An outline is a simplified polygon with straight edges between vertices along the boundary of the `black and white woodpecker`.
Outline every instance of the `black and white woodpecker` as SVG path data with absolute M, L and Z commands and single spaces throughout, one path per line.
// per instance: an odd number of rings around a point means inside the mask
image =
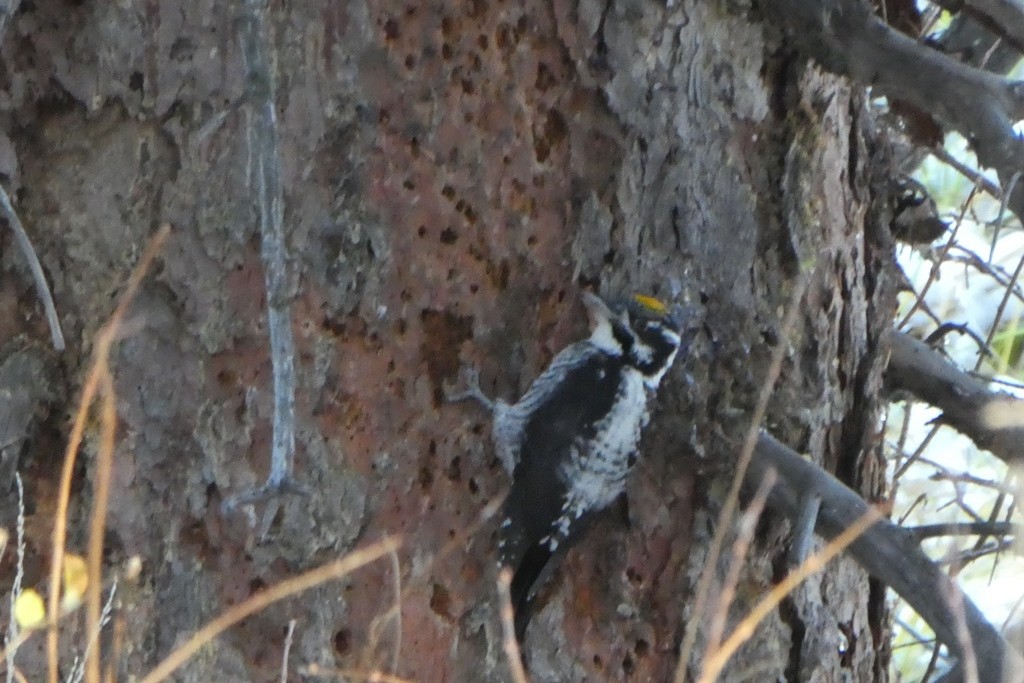
M 517 640 L 522 644 L 536 594 L 553 572 L 561 555 L 582 534 L 594 514 L 609 506 L 625 489 L 627 477 L 636 461 L 641 432 L 649 419 L 648 403 L 682 347 L 684 335 L 689 336 L 659 300 L 640 295 L 615 310 L 595 294 L 585 293 L 582 298 L 591 319 L 591 336 L 562 350 L 515 404 L 490 399 L 481 391 L 475 370 L 467 370 L 468 390 L 449 397 L 451 401 L 476 399 L 493 414 L 492 436 L 498 457 L 512 477 L 499 531 L 499 565 L 513 571 L 510 592 Z

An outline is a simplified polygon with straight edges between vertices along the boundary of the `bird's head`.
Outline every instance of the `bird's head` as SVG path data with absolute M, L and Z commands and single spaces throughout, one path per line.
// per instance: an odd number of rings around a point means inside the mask
M 591 342 L 611 354 L 624 357 L 627 363 L 640 371 L 648 388 L 655 389 L 674 360 L 681 343 L 680 325 L 664 303 L 655 298 L 639 294 L 633 296 L 625 305 L 611 306 L 598 296 L 588 292 L 582 296 L 590 317 L 592 330 Z

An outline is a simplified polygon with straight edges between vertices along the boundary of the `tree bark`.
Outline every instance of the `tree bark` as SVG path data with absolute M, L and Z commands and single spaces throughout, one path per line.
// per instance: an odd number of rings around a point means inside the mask
M 128 637 L 122 674 L 143 672 L 207 620 L 266 586 L 388 534 L 402 533 L 400 633 L 384 614 L 393 602 L 393 564 L 382 562 L 241 622 L 180 671 L 181 680 L 277 680 L 288 620 L 298 619 L 291 662 L 354 669 L 380 668 L 418 681 L 507 680 L 495 599 L 493 524 L 454 544 L 508 484 L 486 437 L 485 414 L 440 400 L 463 362 L 479 366 L 487 391 L 512 400 L 563 346 L 587 333 L 579 292 L 644 293 L 703 306 L 706 332 L 666 380 L 628 495 L 628 524 L 609 513 L 567 558 L 531 627 L 526 646 L 533 676 L 539 680 L 668 680 L 673 671 L 714 520 L 774 346 L 789 347 L 766 425 L 870 500 L 885 491 L 877 428 L 884 344 L 894 308 L 891 249 L 873 198 L 868 113 L 862 92 L 795 57 L 778 33 L 742 7 L 695 2 L 429 2 L 273 3 L 268 10 L 290 280 L 286 282 L 296 349 L 296 479 L 313 493 L 285 499 L 265 539 L 253 531 L 264 504 L 223 515 L 225 498 L 263 483 L 269 467 L 273 402 L 264 281 L 244 113 L 252 103 L 237 32 L 240 3 L 74 3 L 23 2 L 0 49 L 4 65 L 0 170 L 48 274 L 68 341 L 58 416 L 71 411 L 93 338 L 149 234 L 166 221 L 175 232 L 132 308 L 134 322 L 114 358 L 120 435 L 107 536 L 110 562 L 141 554 L 146 567 L 142 586 L 125 592 Z M 740 651 L 723 676 L 732 681 L 756 667 L 758 680 L 887 680 L 888 624 L 883 590 L 849 559 L 841 559 L 800 588 Z M 788 527 L 769 519 L 745 564 L 732 617 L 744 614 L 784 570 Z M 49 338 L 25 265 L 4 258 L 2 338 Z M 45 530 L 59 466 L 55 449 L 21 453 L 38 527 Z M 71 544 L 83 544 L 91 475 L 87 465 L 73 499 Z M 795 329 L 780 326 L 795 283 L 808 281 Z M 48 536 L 42 531 L 30 548 L 30 583 L 42 576 Z M 37 443 L 63 443 L 64 421 L 43 421 Z

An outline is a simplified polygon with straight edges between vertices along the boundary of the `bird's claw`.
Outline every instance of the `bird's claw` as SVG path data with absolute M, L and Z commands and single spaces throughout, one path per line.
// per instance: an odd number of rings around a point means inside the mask
M 485 394 L 480 386 L 479 373 L 475 367 L 469 366 L 463 366 L 460 370 L 460 378 L 466 389 L 456 392 L 446 383 L 445 388 L 445 401 L 451 403 L 474 399 L 488 410 L 494 411 L 495 402 Z

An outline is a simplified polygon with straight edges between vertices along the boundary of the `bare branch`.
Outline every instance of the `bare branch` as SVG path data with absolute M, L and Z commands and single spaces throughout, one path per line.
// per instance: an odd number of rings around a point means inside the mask
M 1019 460 L 1024 452 L 1024 401 L 1008 394 L 991 390 L 985 382 L 956 367 L 927 345 L 907 335 L 896 332 L 892 336 L 892 355 L 885 377 L 887 387 L 891 390 L 907 390 L 917 398 L 942 410 L 941 420 L 974 441 L 978 447 L 988 450 L 1001 459 L 1008 462 Z
M 937 5 L 951 12 L 963 12 L 972 17 L 994 34 L 1003 38 L 1020 52 L 1024 53 L 1024 5 L 1018 0 L 934 0 Z
M 928 112 L 972 141 L 980 163 L 997 171 L 1004 187 L 1015 172 L 1024 167 L 1024 142 L 1014 133 L 1013 124 L 1024 117 L 1024 84 L 964 64 L 949 56 L 921 44 L 889 27 L 871 12 L 869 4 L 856 0 L 769 0 L 767 14 L 785 22 L 792 36 L 808 55 L 833 72 L 846 75 L 884 95 L 906 101 Z M 1018 185 L 1009 200 L 1008 207 L 1019 217 L 1024 216 L 1024 186 Z
M 849 545 L 848 551 L 855 561 L 869 573 L 896 591 L 929 625 L 943 643 L 958 657 L 964 656 L 957 620 L 967 629 L 977 661 L 979 680 L 988 681 L 1018 680 L 1024 669 L 1024 662 L 965 595 L 958 611 L 951 608 L 948 596 L 961 593 L 955 583 L 916 546 L 916 539 L 888 520 L 880 520 Z M 865 514 L 869 506 L 861 497 L 819 467 L 807 461 L 763 431 L 745 480 L 748 490 L 755 490 L 769 470 L 775 469 L 779 478 L 769 497 L 768 506 L 795 521 L 800 512 L 803 492 L 813 489 L 822 493 L 822 502 L 815 531 L 828 541 L 842 533 L 852 521 Z
M 946 536 L 972 535 L 1003 536 L 1015 533 L 1018 525 L 1011 522 L 981 522 L 968 522 L 932 524 L 904 528 L 919 540 L 930 538 Z
M 997 199 L 1002 199 L 1003 194 L 1001 188 L 980 173 L 963 162 L 943 147 L 939 147 L 929 150 L 929 153 L 938 160 L 952 167 L 971 183 L 980 187 L 991 196 Z

